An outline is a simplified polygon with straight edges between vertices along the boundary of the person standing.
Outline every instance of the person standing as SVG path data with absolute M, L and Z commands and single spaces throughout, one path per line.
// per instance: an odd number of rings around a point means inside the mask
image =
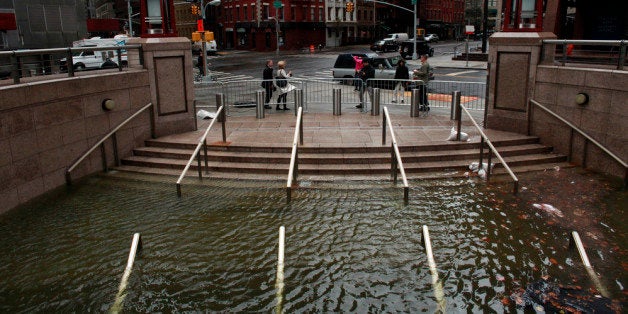
M 360 90 L 359 89 L 359 94 L 360 104 L 355 107 L 358 108 L 363 108 L 364 104 L 364 92 L 368 92 L 369 97 L 372 103 L 372 96 L 373 90 L 371 84 L 373 84 L 367 80 L 375 78 L 375 69 L 371 66 L 370 61 L 367 57 L 363 61 L 363 67 L 359 72 L 359 76 L 362 80 L 362 86 Z
M 292 71 L 285 71 L 286 62 L 283 60 L 277 63 L 278 68 L 277 75 L 275 79 L 275 83 L 279 90 L 279 94 L 277 102 L 276 110 L 290 110 L 286 106 L 288 92 L 289 92 L 295 89 L 295 86 L 289 83 L 288 82 L 288 78 L 292 76 Z M 280 104 L 283 104 L 283 108 L 280 108 Z
M 397 62 L 397 66 L 394 78 L 396 80 L 409 80 L 409 70 L 405 64 L 405 60 L 401 59 Z M 392 102 L 396 104 L 399 93 L 400 95 L 400 102 L 404 104 L 404 98 L 405 88 L 408 82 L 404 81 L 397 81 L 393 94 Z
M 424 54 L 420 58 L 421 62 L 421 66 L 413 71 L 413 78 L 420 80 L 424 83 L 419 85 L 420 111 L 429 111 L 429 105 L 427 93 L 429 79 L 430 79 L 431 68 L 427 60 L 428 56 Z
M 360 57 L 355 55 L 351 57 L 353 58 L 355 63 L 355 67 L 354 78 L 358 79 L 359 77 L 360 79 L 359 72 L 362 70 L 363 66 L 363 59 Z M 354 89 L 355 91 L 359 91 L 360 90 L 359 85 L 357 81 L 354 81 L 355 88 Z
M 269 104 L 270 100 L 275 89 L 273 82 L 273 60 L 267 60 L 265 69 L 263 71 L 263 79 L 262 86 L 265 90 L 266 95 L 265 96 L 265 102 L 264 109 L 271 109 L 271 106 Z

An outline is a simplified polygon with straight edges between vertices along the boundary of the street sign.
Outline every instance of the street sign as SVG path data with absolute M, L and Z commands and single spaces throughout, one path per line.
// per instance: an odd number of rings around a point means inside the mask
M 280 0 L 276 0 L 273 2 L 273 6 L 278 9 L 279 8 L 283 7 L 283 5 L 281 1 Z
M 470 35 L 472 35 L 476 32 L 475 31 L 474 25 L 466 25 L 465 28 L 465 34 Z

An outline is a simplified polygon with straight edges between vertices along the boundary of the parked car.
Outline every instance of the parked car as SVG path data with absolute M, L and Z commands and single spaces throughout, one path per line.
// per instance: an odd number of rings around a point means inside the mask
M 396 41 L 390 40 L 380 40 L 371 45 L 370 49 L 373 51 L 380 52 L 384 52 L 397 51 L 399 50 L 399 46 Z
M 338 55 L 332 72 L 335 79 L 352 79 L 345 82 L 348 84 L 355 82 L 354 78 L 355 70 L 355 62 L 352 56 L 359 56 L 363 58 L 369 58 L 371 64 L 375 69 L 375 79 L 394 79 L 396 69 L 396 65 L 401 56 L 397 54 L 387 55 L 379 55 L 371 53 L 349 53 Z M 393 89 L 396 84 L 392 81 L 377 81 L 375 85 L 377 87 L 389 89 Z
M 411 58 L 413 54 L 414 42 L 413 40 L 408 40 L 401 43 L 400 48 L 400 53 L 402 57 L 406 59 Z M 417 40 L 417 46 L 416 51 L 419 56 L 425 54 L 426 54 L 431 58 L 434 54 L 434 49 L 430 47 L 426 41 L 421 40 Z
M 439 41 L 439 37 L 435 34 L 427 34 L 424 38 L 426 42 L 437 42 Z

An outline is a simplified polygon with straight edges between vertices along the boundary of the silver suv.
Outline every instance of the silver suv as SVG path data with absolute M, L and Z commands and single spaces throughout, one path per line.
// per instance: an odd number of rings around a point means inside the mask
M 371 64 L 375 69 L 375 79 L 394 79 L 397 62 L 402 59 L 399 54 L 387 56 L 382 56 L 371 53 L 349 53 L 347 54 L 340 54 L 337 58 L 332 72 L 334 78 L 339 79 L 345 78 L 346 79 L 353 79 L 355 74 L 355 62 L 352 56 L 358 56 L 362 58 L 369 58 Z M 379 81 L 377 82 L 387 86 L 394 86 L 394 83 L 388 84 L 384 81 Z M 349 84 L 353 82 L 352 80 L 344 81 Z

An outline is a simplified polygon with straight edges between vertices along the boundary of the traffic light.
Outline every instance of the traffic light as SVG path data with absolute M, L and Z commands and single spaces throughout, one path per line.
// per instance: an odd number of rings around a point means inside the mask
M 352 2 L 347 2 L 346 5 L 346 12 L 349 12 L 350 13 L 354 11 L 354 3 Z
M 191 13 L 194 15 L 198 15 L 199 13 L 199 7 L 197 5 L 193 4 L 191 6 Z

